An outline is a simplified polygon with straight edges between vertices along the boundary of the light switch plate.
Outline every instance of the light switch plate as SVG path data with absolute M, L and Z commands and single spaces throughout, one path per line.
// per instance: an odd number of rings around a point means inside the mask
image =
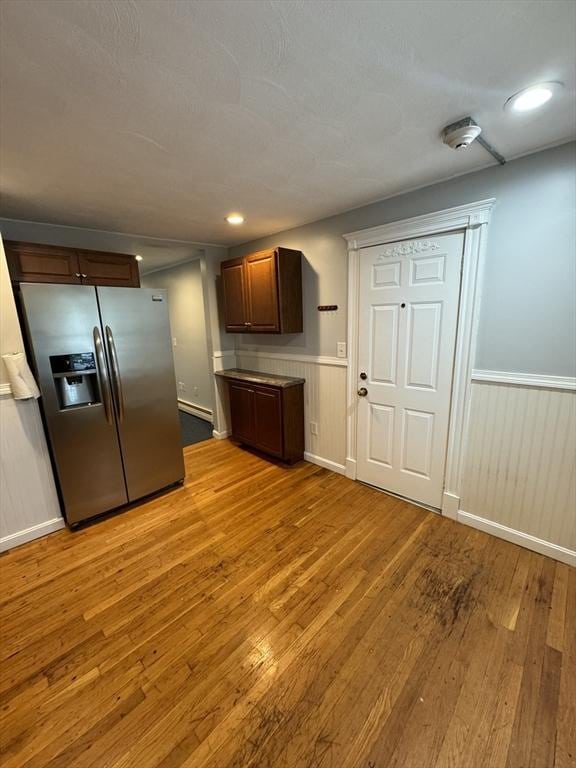
M 346 346 L 346 342 L 337 342 L 337 357 L 342 358 L 346 358 L 347 353 Z

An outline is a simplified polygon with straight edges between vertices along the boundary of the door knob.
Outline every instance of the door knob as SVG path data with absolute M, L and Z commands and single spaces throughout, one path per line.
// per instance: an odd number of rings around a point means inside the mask
M 367 374 L 363 371 L 359 374 L 361 380 L 366 380 L 367 378 Z
M 363 387 L 362 387 L 358 389 L 357 394 L 361 397 L 365 397 L 368 393 L 368 392 L 367 388 Z

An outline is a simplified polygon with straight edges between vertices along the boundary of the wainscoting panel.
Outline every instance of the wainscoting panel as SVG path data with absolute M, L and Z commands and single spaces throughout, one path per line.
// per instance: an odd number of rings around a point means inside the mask
M 2 395 L 0 399 L 1 474 L 0 551 L 13 547 L 62 527 L 64 523 L 60 510 L 38 404 L 35 400 L 17 402 L 9 395 Z
M 570 550 L 576 550 L 576 491 L 574 462 L 576 454 L 576 393 L 568 390 L 475 382 L 472 387 L 472 397 L 463 486 L 460 508 L 463 512 Z
M 341 359 L 331 364 L 325 357 L 316 361 L 312 359 L 284 359 L 274 356 L 267 357 L 262 351 L 253 356 L 249 351 L 236 350 L 238 367 L 258 371 L 304 378 L 306 382 L 304 387 L 305 399 L 305 451 L 309 460 L 336 471 L 344 472 L 345 466 L 346 432 L 346 375 L 347 369 Z M 311 433 L 310 422 L 317 423 L 317 436 Z

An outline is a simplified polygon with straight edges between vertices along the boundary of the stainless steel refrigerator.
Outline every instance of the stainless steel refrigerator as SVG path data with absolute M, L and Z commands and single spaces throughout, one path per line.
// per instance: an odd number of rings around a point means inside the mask
M 131 502 L 183 480 L 184 469 L 166 290 L 21 283 L 22 306 L 30 348 L 42 396 L 41 402 L 65 516 L 70 526 Z

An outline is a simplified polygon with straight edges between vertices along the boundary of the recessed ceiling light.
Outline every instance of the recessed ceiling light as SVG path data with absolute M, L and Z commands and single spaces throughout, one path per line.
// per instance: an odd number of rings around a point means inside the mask
M 549 101 L 563 86 L 558 82 L 547 82 L 534 85 L 524 89 L 515 94 L 506 101 L 504 108 L 509 111 L 520 113 L 530 111 L 539 108 Z
M 229 224 L 234 225 L 241 225 L 244 221 L 244 217 L 242 214 L 234 212 L 226 216 L 226 220 Z
M 135 259 L 138 261 L 142 261 L 143 259 L 143 257 L 141 255 L 137 254 L 136 256 L 135 254 Z

